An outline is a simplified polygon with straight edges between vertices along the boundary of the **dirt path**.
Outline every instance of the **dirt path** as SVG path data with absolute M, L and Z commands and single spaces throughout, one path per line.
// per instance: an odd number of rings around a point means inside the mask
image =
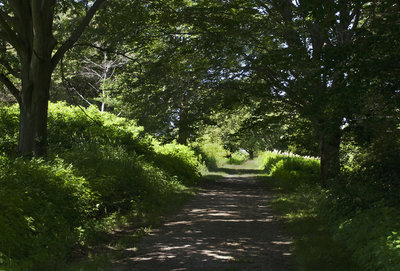
M 282 233 L 280 223 L 274 218 L 269 205 L 272 195 L 266 188 L 259 184 L 249 174 L 241 175 L 237 173 L 248 173 L 252 171 L 243 167 L 238 169 L 225 169 L 229 173 L 233 173 L 217 182 L 205 186 L 191 201 L 186 204 L 181 212 L 165 219 L 163 226 L 152 231 L 150 235 L 143 238 L 136 249 L 126 249 L 124 259 L 114 263 L 112 270 L 172 270 L 177 271 L 190 270 L 262 270 L 285 271 L 294 270 L 291 264 L 292 258 L 290 247 L 290 238 Z

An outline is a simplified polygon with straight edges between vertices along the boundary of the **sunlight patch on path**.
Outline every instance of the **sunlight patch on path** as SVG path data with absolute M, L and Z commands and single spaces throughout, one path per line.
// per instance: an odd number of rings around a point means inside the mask
M 137 250 L 125 249 L 126 257 L 114 262 L 114 270 L 256 270 L 287 271 L 294 270 L 292 264 L 291 240 L 281 232 L 281 226 L 272 213 L 269 202 L 272 196 L 271 192 L 266 191 L 255 179 L 238 174 L 225 178 L 214 184 L 207 185 L 176 215 L 165 219 L 164 224 L 161 228 L 154 230 L 137 245 Z M 245 168 L 243 172 L 248 173 L 252 170 Z M 240 171 L 236 166 L 235 170 Z

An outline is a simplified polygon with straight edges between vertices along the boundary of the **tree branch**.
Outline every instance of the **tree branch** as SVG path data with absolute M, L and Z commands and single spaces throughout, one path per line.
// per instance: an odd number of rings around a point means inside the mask
M 16 70 L 14 70 L 11 66 L 9 62 L 4 59 L 0 58 L 0 65 L 2 65 L 8 72 L 8 74 L 10 74 L 16 77 L 16 78 L 20 78 L 21 76 L 20 72 Z
M 351 18 L 354 18 L 354 20 L 351 30 L 352 31 L 354 32 L 358 25 L 360 19 L 361 11 L 361 3 L 358 3 L 353 11 L 351 15 Z
M 55 68 L 58 63 L 62 58 L 66 52 L 70 49 L 79 38 L 82 34 L 88 25 L 98 9 L 99 9 L 102 3 L 106 1 L 107 0 L 96 0 L 96 1 L 91 7 L 82 21 L 78 26 L 72 33 L 70 37 L 64 42 L 54 55 L 52 59 L 53 69 Z
M 121 56 L 125 58 L 133 61 L 137 61 L 139 58 L 140 57 L 134 58 L 127 55 L 128 53 L 129 55 L 130 51 L 134 51 L 135 50 L 126 51 L 128 52 L 123 52 L 117 51 L 112 49 L 99 46 L 94 44 L 84 43 L 78 43 L 73 46 L 84 46 L 91 47 L 100 51 L 105 52 L 106 52 Z M 140 46 L 136 48 L 137 50 L 144 47 L 145 46 Z
M 0 16 L 2 19 L 3 20 L 10 26 L 14 26 L 13 23 L 12 19 L 13 19 L 12 17 L 7 14 L 2 10 L 0 8 Z
M 11 21 L 11 17 L 2 10 L 0 8 L 0 26 L 4 31 L 5 32 L 0 32 L 0 37 L 11 44 L 17 51 L 21 51 L 21 47 L 18 41 L 17 34 L 16 36 L 15 30 L 14 32 L 9 24 Z
M 19 93 L 20 95 L 20 92 L 15 86 L 9 79 L 6 75 L 2 74 L 0 74 L 0 82 L 2 82 L 7 88 L 10 92 L 16 99 L 20 104 L 21 99 Z

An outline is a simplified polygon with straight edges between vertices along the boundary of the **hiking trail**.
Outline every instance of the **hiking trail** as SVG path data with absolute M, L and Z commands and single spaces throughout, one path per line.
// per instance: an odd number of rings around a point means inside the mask
M 229 166 L 219 169 L 225 172 L 225 176 L 217 181 L 205 184 L 199 192 L 190 200 L 184 206 L 177 214 L 164 218 L 160 227 L 151 231 L 150 235 L 146 236 L 133 248 L 126 248 L 123 252 L 123 258 L 114 261 L 111 270 L 121 271 L 126 270 L 169 270 L 173 271 L 212 270 L 244 270 L 287 271 L 294 270 L 291 248 L 291 240 L 282 230 L 281 222 L 276 219 L 270 207 L 270 202 L 274 193 L 260 183 L 254 177 L 261 172 L 251 168 L 251 164 L 247 163 L 241 166 Z

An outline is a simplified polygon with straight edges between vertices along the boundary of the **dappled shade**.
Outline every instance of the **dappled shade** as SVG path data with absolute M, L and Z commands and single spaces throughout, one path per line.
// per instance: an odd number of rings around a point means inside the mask
M 279 223 L 272 213 L 269 203 L 272 195 L 258 182 L 250 177 L 234 177 L 230 176 L 208 185 L 178 214 L 165 220 L 164 225 L 159 229 L 155 230 L 139 244 L 137 248 L 129 248 L 125 250 L 126 257 L 122 260 L 114 263 L 115 270 L 122 270 L 131 268 L 139 270 L 224 270 L 228 268 L 238 268 L 234 270 L 291 270 L 291 240 L 281 232 Z

